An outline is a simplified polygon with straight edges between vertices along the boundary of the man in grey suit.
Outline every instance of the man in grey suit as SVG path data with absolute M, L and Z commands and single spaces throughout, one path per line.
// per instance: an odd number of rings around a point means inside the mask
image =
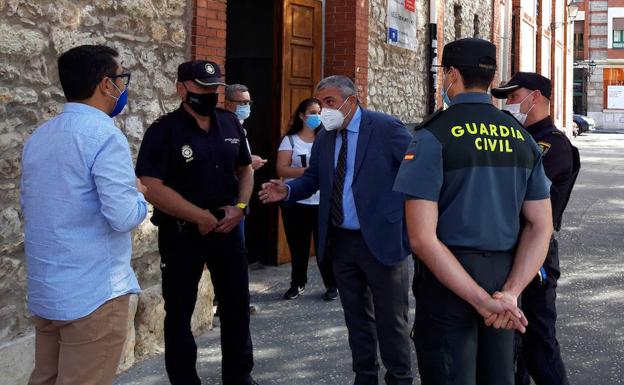
M 408 292 L 409 288 L 408 265 L 409 245 L 404 222 L 403 194 L 392 191 L 392 186 L 407 147 L 411 141 L 411 135 L 401 122 L 390 116 L 361 108 L 354 83 L 346 76 L 331 76 L 322 80 L 317 86 L 315 95 L 322 103 L 321 117 L 325 130 L 319 132 L 314 143 L 309 167 L 303 175 L 287 183 L 275 179 L 263 184 L 259 199 L 266 203 L 282 201 L 293 202 L 306 198 L 320 189 L 319 226 L 319 259 L 332 258 L 335 275 L 347 325 L 355 375 L 355 385 L 377 385 L 379 367 L 377 357 L 377 344 L 386 370 L 385 382 L 389 385 L 412 385 L 411 358 L 408 324 Z

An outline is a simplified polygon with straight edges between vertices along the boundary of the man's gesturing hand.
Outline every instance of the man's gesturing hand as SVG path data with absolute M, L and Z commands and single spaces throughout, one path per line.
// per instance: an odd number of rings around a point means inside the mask
M 277 179 L 273 179 L 268 182 L 262 184 L 262 188 L 259 192 L 259 196 L 260 200 L 264 203 L 269 203 L 278 202 L 284 200 L 287 196 L 288 190 L 284 182 Z

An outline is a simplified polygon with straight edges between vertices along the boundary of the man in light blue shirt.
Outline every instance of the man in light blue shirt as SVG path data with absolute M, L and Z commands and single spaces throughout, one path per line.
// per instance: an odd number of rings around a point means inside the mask
M 25 224 L 24 231 L 29 308 L 34 315 L 36 330 L 36 362 L 29 384 L 101 385 L 112 384 L 126 336 L 129 294 L 141 291 L 130 264 L 132 246 L 131 231 L 143 221 L 147 213 L 147 204 L 143 194 L 147 189 L 135 178 L 128 141 L 111 119 L 121 111 L 126 103 L 130 73 L 124 73 L 117 59 L 118 52 L 106 46 L 78 46 L 64 53 L 58 60 L 59 76 L 67 101 L 61 114 L 40 126 L 25 145 L 22 161 L 21 202 Z

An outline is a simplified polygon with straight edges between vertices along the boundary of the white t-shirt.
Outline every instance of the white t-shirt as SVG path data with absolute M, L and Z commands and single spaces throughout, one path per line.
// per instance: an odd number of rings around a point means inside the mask
M 311 151 L 313 143 L 309 143 L 302 140 L 297 134 L 289 136 L 292 138 L 292 146 L 291 141 L 288 136 L 284 137 L 277 151 L 292 151 L 291 160 L 291 167 L 295 168 L 308 167 L 309 165 L 311 155 Z M 318 190 L 317 192 L 308 198 L 297 202 L 298 203 L 310 205 L 318 205 L 320 194 Z M 284 181 L 292 180 L 294 178 L 285 178 Z

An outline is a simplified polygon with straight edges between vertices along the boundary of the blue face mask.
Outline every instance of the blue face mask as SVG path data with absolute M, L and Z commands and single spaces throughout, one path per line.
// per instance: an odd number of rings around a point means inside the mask
M 444 90 L 442 90 L 441 93 L 444 103 L 448 106 L 450 106 L 451 102 L 451 101 L 446 91 Z
M 448 95 L 448 90 L 453 86 L 454 82 L 453 82 L 446 88 L 448 89 L 444 89 L 441 91 L 441 95 L 445 104 L 448 106 L 452 105 L 451 104 L 451 100 Z
M 321 123 L 321 118 L 319 114 L 308 114 L 310 115 L 306 115 L 306 124 L 310 129 L 315 130 Z
M 116 102 L 113 110 L 109 115 L 111 118 L 116 116 L 120 113 L 121 113 L 125 106 L 126 106 L 128 97 L 128 87 L 127 85 L 122 93 L 115 83 L 113 82 L 114 87 L 120 92 L 120 96 L 116 97 L 109 95 L 110 96 L 116 100 Z
M 251 112 L 251 107 L 248 103 L 247 105 L 237 105 L 236 110 L 236 114 L 239 120 L 243 121 L 249 117 Z

